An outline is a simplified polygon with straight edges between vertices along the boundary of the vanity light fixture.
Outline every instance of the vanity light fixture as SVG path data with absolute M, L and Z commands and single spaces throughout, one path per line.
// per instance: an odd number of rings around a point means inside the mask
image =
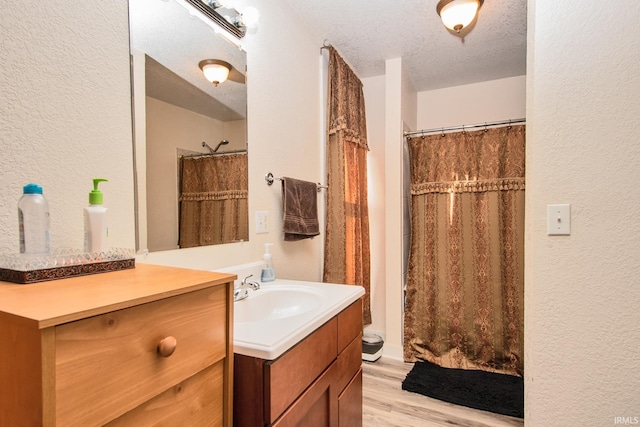
M 203 0 L 204 3 L 210 7 L 214 9 L 225 8 L 230 8 L 233 6 L 229 2 L 221 0 Z
M 214 86 L 218 86 L 222 82 L 226 81 L 232 68 L 230 64 L 224 61 L 215 59 L 207 59 L 199 62 L 199 66 L 207 80 L 214 84 Z
M 469 25 L 476 17 L 478 11 L 481 7 L 484 1 L 485 0 L 440 0 L 437 5 L 436 9 L 444 24 L 447 28 L 458 33 Z
M 252 31 L 257 28 L 260 14 L 257 9 L 253 7 L 245 7 L 241 9 L 237 9 L 235 5 L 236 2 L 231 0 L 186 0 L 203 13 L 238 38 L 244 37 L 248 30 Z
M 249 30 L 255 30 L 258 26 L 260 16 L 259 12 L 256 8 L 252 7 L 247 7 L 241 10 L 241 24 Z

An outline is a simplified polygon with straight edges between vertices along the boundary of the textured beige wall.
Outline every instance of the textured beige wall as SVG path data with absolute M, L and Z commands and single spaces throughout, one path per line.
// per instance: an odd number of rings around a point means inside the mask
M 640 224 L 637 176 L 640 165 L 640 41 L 637 36 L 640 19 L 640 2 L 619 0 L 604 3 L 580 0 L 554 1 L 529 1 L 527 96 L 527 181 L 525 265 L 525 417 L 527 426 L 616 426 L 615 417 L 640 417 L 640 351 Z M 546 204 L 571 203 L 571 236 L 546 236 Z
M 0 138 L 0 248 L 17 253 L 18 247 L 17 203 L 25 184 L 33 181 L 42 185 L 50 206 L 52 247 L 83 249 L 83 207 L 87 205 L 93 177 L 107 178 L 110 182 L 101 184 L 110 227 L 110 245 L 117 247 L 134 247 L 133 187 L 127 6 L 126 1 L 108 2 L 73 2 L 58 0 L 31 2 L 3 0 L 0 10 L 0 55 L 2 62 L 0 69 Z

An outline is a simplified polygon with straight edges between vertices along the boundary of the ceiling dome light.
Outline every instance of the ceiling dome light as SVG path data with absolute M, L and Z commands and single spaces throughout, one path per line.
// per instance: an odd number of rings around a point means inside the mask
M 225 81 L 228 77 L 232 66 L 228 63 L 224 61 L 213 59 L 209 59 L 200 61 L 199 66 L 205 76 L 205 78 L 216 86 Z
M 464 28 L 468 26 L 475 18 L 478 11 L 482 5 L 484 0 L 440 0 L 437 6 L 437 12 L 446 27 L 458 33 Z

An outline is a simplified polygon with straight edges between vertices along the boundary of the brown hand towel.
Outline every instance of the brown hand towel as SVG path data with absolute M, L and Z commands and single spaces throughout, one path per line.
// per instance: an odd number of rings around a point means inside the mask
M 313 237 L 320 234 L 317 209 L 317 185 L 312 182 L 304 181 L 286 177 L 282 178 L 284 220 L 283 227 L 285 241 L 294 241 Z

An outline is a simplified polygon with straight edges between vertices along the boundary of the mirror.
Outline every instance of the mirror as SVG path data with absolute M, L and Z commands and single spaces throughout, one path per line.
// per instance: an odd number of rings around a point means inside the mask
M 136 190 L 136 232 L 137 250 L 156 251 L 248 240 L 247 169 L 234 165 L 232 171 L 222 170 L 217 159 L 228 156 L 247 157 L 247 93 L 244 76 L 246 72 L 246 53 L 206 22 L 207 18 L 181 0 L 129 0 L 130 37 L 132 70 L 132 103 L 134 122 L 134 151 Z M 198 63 L 209 58 L 232 65 L 228 80 L 215 85 L 206 80 Z M 181 167 L 186 161 L 199 163 L 201 158 L 209 164 L 203 170 Z M 207 176 L 239 178 L 231 184 L 229 179 L 207 178 Z M 229 201 L 223 206 L 212 206 L 224 199 Z M 210 188 L 209 185 L 228 185 L 223 188 Z

